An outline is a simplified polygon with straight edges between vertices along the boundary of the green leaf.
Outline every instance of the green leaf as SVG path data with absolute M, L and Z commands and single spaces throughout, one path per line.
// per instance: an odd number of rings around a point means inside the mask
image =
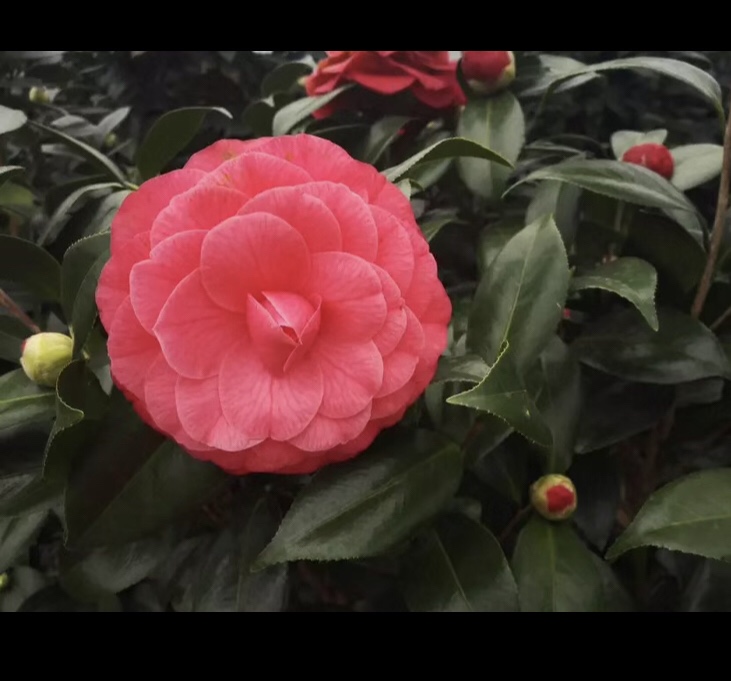
M 602 587 L 602 598 L 604 605 L 603 611 L 608 612 L 635 612 L 635 607 L 633 601 L 610 565 L 600 557 L 592 553 L 591 557 L 593 561 L 600 578 Z
M 593 554 L 585 547 L 571 526 L 566 523 L 551 523 L 535 515 L 520 533 L 512 560 L 512 566 L 520 596 L 521 611 L 526 612 L 595 612 L 604 610 L 603 585 L 601 577 L 596 567 Z
M 31 242 L 12 236 L 0 235 L 0 275 L 3 280 L 7 280 L 20 285 L 43 300 L 59 301 L 60 297 L 60 267 L 58 263 L 48 252 Z
M 412 531 L 442 509 L 456 491 L 463 471 L 459 447 L 434 433 L 418 430 L 413 438 L 367 453 L 350 462 L 323 470 L 299 495 L 285 517 L 275 537 L 255 562 L 254 569 L 295 560 L 339 560 L 375 556 L 391 548 L 408 537 Z
M 187 107 L 170 111 L 158 118 L 147 133 L 137 152 L 136 163 L 143 180 L 147 180 L 159 174 L 196 136 L 207 116 L 212 113 L 221 115 L 229 119 L 234 118 L 226 109 L 218 107 Z
M 171 548 L 169 540 L 157 538 L 145 539 L 122 546 L 102 548 L 78 554 L 66 554 L 62 556 L 60 582 L 64 589 L 75 598 L 84 603 L 96 603 L 105 596 L 118 593 L 138 583 L 149 576 L 169 553 Z
M 23 173 L 25 169 L 20 166 L 0 166 L 0 187 L 6 182 L 14 177 Z
M 640 132 L 625 130 L 618 131 L 613 134 L 611 140 L 612 149 L 616 159 L 621 160 L 626 152 L 631 148 L 638 145 L 651 143 L 660 144 L 664 144 L 667 137 L 668 131 L 664 129 L 660 129 L 647 132 Z
M 677 147 L 671 150 L 675 165 L 674 173 L 671 181 L 673 185 L 683 192 L 701 185 L 720 175 L 723 162 L 723 146 L 711 144 L 695 144 Z
M 613 160 L 601 160 L 571 159 L 561 163 L 534 171 L 507 190 L 509 191 L 526 182 L 549 180 L 565 182 L 593 192 L 638 205 L 663 209 L 669 212 L 687 214 L 682 224 L 701 245 L 704 241 L 704 234 L 696 215 L 697 211 L 693 205 L 683 194 L 664 178 L 652 171 L 640 166 Z
M 67 544 L 73 551 L 128 543 L 155 533 L 203 504 L 227 479 L 224 473 L 214 466 L 195 459 L 142 423 L 128 404 L 116 393 L 98 436 L 90 445 L 83 459 L 71 472 L 65 498 L 66 536 Z
M 580 187 L 557 181 L 546 181 L 539 184 L 527 209 L 525 221 L 529 224 L 548 215 L 552 216 L 563 239 L 567 249 L 572 245 L 579 221 L 579 204 L 583 191 Z
M 324 95 L 312 97 L 305 97 L 285 106 L 274 115 L 272 126 L 274 136 L 278 136 L 285 135 L 298 124 L 323 107 L 328 104 L 341 94 L 351 88 L 353 85 L 344 85 Z
M 514 165 L 525 142 L 525 121 L 523 111 L 517 98 L 509 90 L 495 96 L 470 100 L 461 112 L 456 133 L 461 137 L 471 140 L 495 151 Z M 466 186 L 475 194 L 491 201 L 499 201 L 512 171 L 510 167 L 482 160 L 460 158 L 457 162 L 459 173 Z
M 47 585 L 47 579 L 41 572 L 25 566 L 15 566 L 13 570 L 9 589 L 0 592 L 0 612 L 4 613 L 9 612 L 17 612 L 24 602 Z
M 479 383 L 483 381 L 490 371 L 490 366 L 483 361 L 479 356 L 470 354 L 457 357 L 441 357 L 439 361 L 437 373 L 433 381 L 435 383 L 455 381 L 474 383 Z
M 516 369 L 508 343 L 506 343 L 503 350 L 485 378 L 476 387 L 448 398 L 447 403 L 464 406 L 486 412 L 498 417 L 531 441 L 543 447 L 552 447 L 552 434 Z
M 553 220 L 549 217 L 532 223 L 513 237 L 493 261 L 483 277 L 476 292 L 470 317 L 467 338 L 468 348 L 482 357 L 489 363 L 493 364 L 506 341 L 510 344 L 512 358 L 519 372 L 535 359 L 555 330 L 560 320 L 568 289 L 569 273 L 567 256 L 561 237 Z
M 30 334 L 28 328 L 19 320 L 14 317 L 4 315 L 0 317 L 0 359 L 18 364 L 22 353 L 21 347 L 23 342 Z
M 480 272 L 484 274 L 489 268 L 497 256 L 511 239 L 519 232 L 525 228 L 525 222 L 521 219 L 511 219 L 509 218 L 490 225 L 484 229 L 480 236 L 478 250 L 478 263 Z
M 255 559 L 271 540 L 279 526 L 280 516 L 269 499 L 263 497 L 254 501 L 243 513 L 235 516 L 234 525 L 223 530 L 209 549 L 194 578 L 192 602 L 194 612 L 274 612 L 283 610 L 286 602 L 288 569 L 287 565 L 275 565 L 255 573 L 250 570 Z
M 13 564 L 28 547 L 44 522 L 47 514 L 41 513 L 14 518 L 0 518 L 0 572 L 3 572 L 13 565 Z
M 370 127 L 367 139 L 366 138 L 361 156 L 364 162 L 375 165 L 389 146 L 398 136 L 402 128 L 412 119 L 405 116 L 387 116 L 378 121 Z
M 436 528 L 430 531 L 422 542 L 413 549 L 407 559 L 403 588 L 406 601 L 411 612 L 516 612 L 518 608 L 518 596 L 516 584 L 499 543 L 489 530 L 480 523 L 460 515 L 450 515 L 442 519 Z
M 420 164 L 451 158 L 468 157 L 484 159 L 512 168 L 511 162 L 498 153 L 474 141 L 458 137 L 441 140 L 411 157 L 397 166 L 387 169 L 383 173 L 389 181 L 396 182 L 404 177 L 411 169 Z
M 55 395 L 53 390 L 42 388 L 29 380 L 21 368 L 0 376 L 0 434 L 5 435 L 20 431 L 33 424 L 49 422 L 53 419 L 55 408 Z
M 117 182 L 105 182 L 97 183 L 87 184 L 77 189 L 67 196 L 54 212 L 38 239 L 38 244 L 43 245 L 54 240 L 58 235 L 63 225 L 70 217 L 72 211 L 81 200 L 87 198 L 87 195 L 111 189 L 119 189 L 124 188 Z
M 299 79 L 312 73 L 312 66 L 302 62 L 289 62 L 279 66 L 272 71 L 263 79 L 261 87 L 261 96 L 265 98 L 281 92 L 287 92 L 297 83 Z
M 0 478 L 0 517 L 15 517 L 38 513 L 57 507 L 63 493 L 63 485 L 56 482 L 47 482 L 41 479 L 41 470 L 29 472 L 12 473 Z
M 573 343 L 572 347 L 581 361 L 594 368 L 630 381 L 670 385 L 713 377 L 731 377 L 731 369 L 722 347 L 715 335 L 700 322 L 683 313 L 668 309 L 659 309 L 659 332 L 653 332 L 634 309 L 627 309 L 604 318 Z
M 541 54 L 539 58 L 543 72 L 538 79 L 531 83 L 526 87 L 520 90 L 520 95 L 526 97 L 544 95 L 550 89 L 555 94 L 573 89 L 598 78 L 597 74 L 590 73 L 557 83 L 559 79 L 568 74 L 574 73 L 587 66 L 584 63 L 569 57 L 559 55 Z M 556 82 L 555 88 L 550 87 Z
M 455 210 L 445 210 L 441 211 L 434 211 L 424 216 L 418 221 L 423 234 L 427 242 L 431 242 L 446 225 L 458 223 L 465 224 L 465 221 L 457 218 Z
M 648 71 L 664 75 L 684 83 L 695 90 L 713 105 L 721 121 L 725 120 L 723 107 L 721 87 L 715 79 L 704 71 L 683 61 L 658 57 L 632 57 L 600 63 L 584 67 L 567 75 L 557 78 L 548 89 L 548 94 L 554 91 L 565 81 L 581 76 L 615 70 L 629 70 Z
M 0 136 L 14 131 L 24 126 L 27 121 L 27 117 L 25 113 L 19 110 L 13 109 L 0 105 Z
M 30 121 L 30 125 L 44 132 L 76 152 L 97 169 L 112 179 L 125 185 L 127 181 L 124 174 L 115 163 L 114 163 L 106 156 L 91 146 L 54 128 Z
M 80 453 L 81 448 L 94 430 L 97 422 L 102 416 L 107 403 L 107 399 L 96 378 L 87 368 L 84 361 L 75 361 L 68 365 L 59 376 L 56 389 L 56 419 L 45 449 L 43 468 L 43 479 L 50 482 L 56 481 L 65 482 L 73 461 Z
M 572 460 L 577 433 L 582 402 L 582 393 L 580 367 L 572 351 L 555 335 L 546 347 L 540 358 L 543 389 L 537 401 L 537 405 L 552 434 L 552 445 L 547 455 L 545 473 L 564 473 L 569 467 Z
M 653 330 L 658 331 L 659 323 L 655 306 L 655 296 L 657 285 L 657 273 L 654 267 L 645 261 L 637 258 L 627 257 L 616 260 L 598 267 L 590 273 L 576 278 L 571 283 L 571 291 L 578 291 L 589 289 L 602 289 L 623 297 L 634 305 L 642 315 Z
M 644 505 L 630 525 L 609 549 L 606 559 L 613 560 L 633 549 L 646 546 L 659 547 L 731 562 L 731 469 L 716 469 L 698 472 L 674 481 L 654 493 Z
M 71 246 L 65 254 L 62 266 L 61 282 L 62 294 L 62 306 L 74 336 L 74 354 L 78 355 L 86 342 L 97 317 L 97 310 L 95 297 L 99 276 L 110 255 L 110 234 L 106 232 L 81 239 Z

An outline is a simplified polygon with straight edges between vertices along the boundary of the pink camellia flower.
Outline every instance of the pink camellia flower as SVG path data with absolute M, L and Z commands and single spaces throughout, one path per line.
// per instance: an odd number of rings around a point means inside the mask
M 645 143 L 633 147 L 626 151 L 622 157 L 622 161 L 629 163 L 643 166 L 655 172 L 668 180 L 672 179 L 674 172 L 674 159 L 669 149 L 662 144 L 652 143 Z
M 185 167 L 148 181 L 124 201 L 112 225 L 111 258 L 101 276 L 96 296 L 102 322 L 109 334 L 108 347 L 113 378 L 144 420 L 176 441 L 196 458 L 209 460 L 233 474 L 256 472 L 306 473 L 364 451 L 382 429 L 397 423 L 430 382 L 446 343 L 451 307 L 433 258 L 402 192 L 372 167 L 357 161 L 333 143 L 307 134 L 249 141 L 223 140 L 193 156 Z

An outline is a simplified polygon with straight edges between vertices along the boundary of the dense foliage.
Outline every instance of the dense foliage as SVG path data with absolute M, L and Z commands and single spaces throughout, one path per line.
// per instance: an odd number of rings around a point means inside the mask
M 429 53 L 219 52 L 0 52 L 0 611 L 256 611 L 289 610 L 534 611 L 731 610 L 731 439 L 731 259 L 728 206 L 731 136 L 727 123 L 731 52 L 528 52 L 475 54 L 465 70 Z M 106 330 L 97 315 L 96 286 L 110 255 L 110 227 L 122 203 L 146 181 L 183 165 L 193 154 L 224 138 L 251 139 L 300 133 L 326 138 L 384 174 L 404 192 L 434 256 L 453 308 L 447 347 L 432 382 L 403 418 L 354 458 L 307 475 L 228 475 L 147 426 L 111 379 Z M 325 57 L 331 70 L 314 81 L 311 74 Z

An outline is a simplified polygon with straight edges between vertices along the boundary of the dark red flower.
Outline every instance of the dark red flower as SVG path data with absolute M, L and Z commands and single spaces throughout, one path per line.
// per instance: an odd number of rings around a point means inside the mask
M 669 180 L 673 177 L 674 171 L 674 160 L 670 151 L 664 145 L 655 143 L 646 143 L 631 148 L 622 156 L 622 161 L 633 164 L 639 165 L 649 169 Z
M 447 51 L 330 51 L 327 58 L 320 62 L 312 75 L 307 78 L 305 84 L 308 95 L 313 96 L 326 94 L 345 84 L 355 83 L 366 89 L 381 95 L 389 96 L 408 91 L 422 104 L 432 109 L 448 109 L 466 102 L 456 78 L 456 63 L 451 61 Z M 319 118 L 327 117 L 339 108 L 347 105 L 348 97 L 339 97 L 337 105 L 333 103 L 319 110 L 315 115 Z
M 511 83 L 515 77 L 515 62 L 513 52 L 507 51 L 464 51 L 461 65 L 462 73 L 472 88 L 482 93 L 487 94 L 499 91 Z

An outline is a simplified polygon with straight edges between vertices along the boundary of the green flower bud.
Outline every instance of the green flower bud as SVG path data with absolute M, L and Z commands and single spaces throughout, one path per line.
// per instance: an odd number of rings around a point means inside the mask
M 111 132 L 104 138 L 104 147 L 108 149 L 115 147 L 118 143 L 118 137 L 115 132 Z
M 34 103 L 41 104 L 48 104 L 52 102 L 52 97 L 49 91 L 44 87 L 39 87 L 35 86 L 30 89 L 29 96 L 29 100 Z
M 68 336 L 58 333 L 39 333 L 29 338 L 23 343 L 22 350 L 21 365 L 27 376 L 34 382 L 42 386 L 55 387 L 57 379 L 63 369 L 72 361 L 73 349 L 73 340 Z
M 10 583 L 10 578 L 7 572 L 0 574 L 0 592 L 4 591 L 9 587 Z
M 575 487 L 570 479 L 562 475 L 553 474 L 542 477 L 531 486 L 531 502 L 535 510 L 545 518 L 552 521 L 565 520 L 572 516 L 577 506 L 577 496 Z

